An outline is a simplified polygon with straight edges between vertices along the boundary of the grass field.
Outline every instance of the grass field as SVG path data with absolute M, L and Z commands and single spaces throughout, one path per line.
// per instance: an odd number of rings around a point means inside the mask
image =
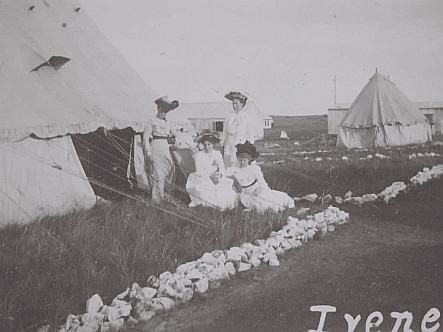
M 152 207 L 143 200 L 120 199 L 109 204 L 101 204 L 89 211 L 82 211 L 64 216 L 40 219 L 27 225 L 11 225 L 0 230 L 0 274 L 5 277 L 0 281 L 0 327 L 2 331 L 32 331 L 38 325 L 49 323 L 55 325 L 64 323 L 69 313 L 80 314 L 84 312 L 86 300 L 97 292 L 106 302 L 135 282 L 145 284 L 148 277 L 166 271 L 173 271 L 179 264 L 196 259 L 206 252 L 216 249 L 224 249 L 260 238 L 266 238 L 272 230 L 280 229 L 286 222 L 287 216 L 296 211 L 288 211 L 278 214 L 269 212 L 263 215 L 242 212 L 241 208 L 225 212 L 221 212 L 208 208 L 189 209 L 184 206 L 166 206 L 161 209 Z M 290 195 L 300 197 L 310 193 L 338 195 L 342 196 L 350 189 L 357 195 L 369 193 L 378 193 L 395 181 L 406 181 L 423 168 L 443 163 L 443 148 L 439 145 L 412 146 L 403 148 L 350 151 L 335 149 L 332 142 L 319 139 L 327 133 L 327 119 L 322 116 L 292 117 L 281 116 L 274 118 L 274 128 L 265 132 L 265 139 L 256 144 L 262 154 L 258 161 L 271 188 L 284 191 Z M 433 157 L 410 158 L 411 154 L 434 153 Z M 280 130 L 286 130 L 290 140 L 280 139 Z M 381 154 L 386 158 L 366 158 L 370 155 Z M 322 207 L 317 205 L 310 205 L 314 211 Z

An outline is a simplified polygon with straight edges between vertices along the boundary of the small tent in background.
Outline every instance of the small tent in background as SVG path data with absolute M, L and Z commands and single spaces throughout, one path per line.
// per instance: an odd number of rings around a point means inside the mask
M 121 174 L 115 178 L 125 181 L 131 139 L 135 132 L 141 132 L 148 118 L 155 115 L 154 93 L 104 36 L 85 12 L 80 3 L 74 0 L 4 0 L 0 4 L 0 114 L 0 225 L 10 222 L 24 222 L 46 215 L 62 214 L 77 208 L 89 208 L 95 204 L 96 196 L 87 177 L 99 187 L 113 185 L 106 183 L 113 174 Z M 122 164 L 115 160 L 116 156 L 121 156 Z
M 431 128 L 425 117 L 415 105 L 387 78 L 376 71 L 369 81 L 351 105 L 341 122 L 337 142 L 337 146 L 344 146 L 350 149 L 355 148 L 398 146 L 424 143 L 431 140 Z
M 281 131 L 280 138 L 283 139 L 289 139 L 289 138 L 286 131 L 282 130 Z

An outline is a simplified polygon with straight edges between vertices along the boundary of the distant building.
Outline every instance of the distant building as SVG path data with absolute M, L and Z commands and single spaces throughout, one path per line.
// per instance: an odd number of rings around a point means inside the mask
M 198 103 L 180 103 L 180 106 L 176 109 L 168 113 L 167 117 L 168 121 L 174 124 L 178 124 L 186 122 L 190 122 L 194 125 L 195 129 L 199 134 L 206 131 L 221 133 L 228 113 L 234 112 L 231 102 L 200 102 Z M 272 128 L 273 119 L 269 116 L 264 116 L 253 101 L 248 100 L 246 106 L 246 111 L 250 116 L 250 123 L 254 131 L 255 139 L 262 139 L 264 136 L 264 129 L 268 128 Z
M 414 103 L 426 117 L 431 125 L 432 135 L 443 135 L 443 102 L 414 102 Z M 340 123 L 346 113 L 351 105 L 351 103 L 337 103 L 328 109 L 328 134 L 338 135 Z
M 274 122 L 272 118 L 273 117 L 268 116 L 264 116 L 263 121 L 264 121 L 264 125 L 263 128 L 266 129 L 271 129 L 272 127 L 273 122 Z

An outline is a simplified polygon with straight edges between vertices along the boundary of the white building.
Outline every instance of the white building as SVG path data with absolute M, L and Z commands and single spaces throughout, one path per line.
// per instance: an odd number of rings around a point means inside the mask
M 179 124 L 187 121 L 192 123 L 199 134 L 205 131 L 216 133 L 221 133 L 228 113 L 233 112 L 232 102 L 198 102 L 196 103 L 180 103 L 180 106 L 176 109 L 168 113 L 167 118 L 172 124 Z M 272 127 L 273 119 L 269 116 L 264 116 L 253 101 L 248 100 L 245 107 L 245 111 L 249 114 L 250 123 L 254 131 L 255 139 L 263 139 L 264 135 L 264 130 Z

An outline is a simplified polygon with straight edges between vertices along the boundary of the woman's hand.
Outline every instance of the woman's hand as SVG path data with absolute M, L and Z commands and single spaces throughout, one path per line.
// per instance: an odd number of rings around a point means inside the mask
M 263 188 L 259 187 L 257 188 L 253 191 L 253 195 L 255 196 L 259 196 L 262 192 Z
M 210 177 L 211 181 L 215 184 L 218 184 L 222 175 L 220 172 L 214 172 L 214 173 L 210 175 Z

